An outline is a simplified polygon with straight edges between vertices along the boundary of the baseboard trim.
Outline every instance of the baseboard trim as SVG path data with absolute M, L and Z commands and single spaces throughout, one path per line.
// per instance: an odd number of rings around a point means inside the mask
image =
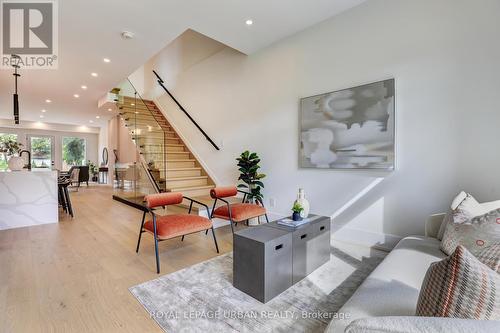
M 402 237 L 396 235 L 388 234 L 376 233 L 368 231 L 352 228 L 343 227 L 342 229 L 332 231 L 332 240 L 335 241 L 336 240 L 349 243 L 357 244 L 365 246 L 384 250 L 389 251 L 393 249 L 396 245 L 402 238 Z

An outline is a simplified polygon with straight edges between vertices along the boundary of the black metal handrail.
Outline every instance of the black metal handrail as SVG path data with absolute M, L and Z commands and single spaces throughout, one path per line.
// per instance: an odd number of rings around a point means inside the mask
M 216 150 L 220 150 L 220 149 L 215 143 L 208 135 L 198 124 L 184 108 L 170 92 L 166 87 L 165 88 L 164 82 L 157 72 L 154 69 L 153 72 L 157 78 L 158 83 L 166 92 L 177 105 L 191 121 L 204 136 L 212 145 Z

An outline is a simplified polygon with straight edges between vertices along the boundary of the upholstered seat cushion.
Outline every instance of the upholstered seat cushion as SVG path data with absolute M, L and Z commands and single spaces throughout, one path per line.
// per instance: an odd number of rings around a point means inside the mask
M 256 217 L 261 216 L 266 214 L 266 211 L 264 207 L 255 204 L 241 203 L 235 203 L 230 205 L 231 209 L 231 213 L 232 219 L 235 222 L 245 221 L 245 220 Z M 229 219 L 228 208 L 226 204 L 215 209 L 213 216 L 225 219 Z
M 157 216 L 157 230 L 159 239 L 168 239 L 204 230 L 208 229 L 212 227 L 212 222 L 207 218 L 195 215 L 180 214 L 178 215 Z M 144 229 L 149 232 L 154 233 L 153 222 L 150 220 L 144 223 Z

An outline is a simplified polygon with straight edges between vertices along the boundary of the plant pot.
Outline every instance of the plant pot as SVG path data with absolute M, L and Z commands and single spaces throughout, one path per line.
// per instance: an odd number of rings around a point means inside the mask
M 23 169 L 24 167 L 24 159 L 18 156 L 11 156 L 8 161 L 8 166 L 11 171 L 19 171 Z
M 292 220 L 295 221 L 301 221 L 303 219 L 300 214 L 299 212 L 294 212 L 292 215 Z

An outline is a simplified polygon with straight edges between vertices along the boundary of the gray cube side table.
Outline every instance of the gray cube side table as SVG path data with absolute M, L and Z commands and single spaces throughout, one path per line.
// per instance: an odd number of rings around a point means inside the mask
M 257 227 L 246 229 L 235 233 L 233 247 L 233 286 L 262 302 L 265 303 L 289 288 L 292 284 L 292 235 L 285 230 Z

